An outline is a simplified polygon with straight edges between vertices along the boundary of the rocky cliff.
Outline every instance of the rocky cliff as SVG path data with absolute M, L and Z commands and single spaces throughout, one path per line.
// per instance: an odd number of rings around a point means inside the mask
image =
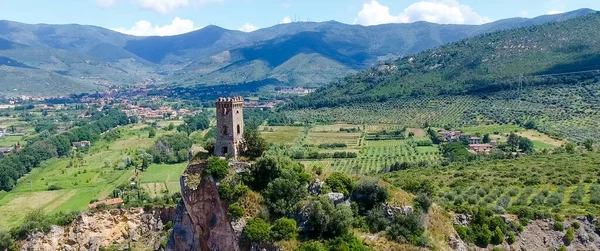
M 173 230 L 167 244 L 167 250 L 188 251 L 236 251 L 240 250 L 238 244 L 236 235 L 227 216 L 227 207 L 226 203 L 220 200 L 217 185 L 213 178 L 209 175 L 202 175 L 206 165 L 204 162 L 192 162 L 188 167 L 182 176 L 180 181 L 182 198 L 177 207 L 176 215 L 173 221 Z
M 130 247 L 134 250 L 156 250 L 160 249 L 161 238 L 167 238 L 162 236 L 163 225 L 159 217 L 153 212 L 146 212 L 141 208 L 126 210 L 116 209 L 105 211 L 81 213 L 69 226 L 63 227 L 53 226 L 50 232 L 46 234 L 42 233 L 35 233 L 28 237 L 21 250 L 25 251 L 30 250 L 35 251 L 68 250 L 99 250 L 110 246 L 114 246 L 121 249 L 125 249 Z

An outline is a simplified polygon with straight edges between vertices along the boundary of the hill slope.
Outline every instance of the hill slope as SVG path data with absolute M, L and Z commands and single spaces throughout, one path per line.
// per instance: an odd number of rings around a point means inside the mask
M 542 76 L 600 69 L 600 45 L 596 42 L 600 37 L 600 30 L 596 29 L 600 22 L 600 14 L 596 13 L 566 21 L 491 33 L 425 51 L 415 55 L 401 58 L 389 64 L 380 65 L 350 76 L 319 90 L 314 94 L 299 100 L 296 105 L 300 107 L 318 107 L 367 102 L 383 101 L 407 97 L 432 96 L 450 94 L 472 94 L 514 89 L 521 85 L 535 85 L 550 84 Z
M 66 94 L 62 89 L 69 86 L 69 92 L 91 91 L 105 88 L 106 84 L 129 84 L 151 77 L 162 78 L 166 84 L 203 85 L 273 82 L 291 86 L 321 86 L 339 77 L 368 67 L 381 61 L 399 57 L 465 38 L 493 31 L 562 20 L 589 13 L 593 10 L 584 9 L 573 12 L 529 19 L 520 18 L 503 20 L 483 25 L 443 25 L 420 22 L 408 24 L 390 24 L 366 27 L 335 22 L 309 23 L 294 23 L 275 26 L 248 33 L 211 26 L 190 33 L 168 37 L 136 37 L 93 26 L 71 25 L 32 25 L 0 20 L 0 54 L 3 70 L 9 73 L 0 86 L 0 94 L 13 94 L 53 95 Z

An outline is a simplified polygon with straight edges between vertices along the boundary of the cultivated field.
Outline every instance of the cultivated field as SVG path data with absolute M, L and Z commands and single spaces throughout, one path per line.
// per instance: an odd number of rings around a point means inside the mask
M 147 171 L 136 178 L 137 173 L 134 169 L 118 170 L 108 166 L 107 163 L 113 163 L 133 153 L 139 148 L 146 148 L 152 145 L 155 139 L 149 139 L 147 131 L 136 129 L 132 126 L 120 127 L 122 137 L 112 142 L 102 140 L 93 144 L 88 154 L 74 154 L 70 157 L 56 158 L 43 162 L 39 168 L 35 168 L 28 174 L 20 179 L 14 189 L 10 192 L 0 194 L 0 212 L 4 212 L 0 218 L 0 229 L 7 229 L 18 223 L 30 209 L 40 208 L 49 213 L 55 213 L 61 211 L 73 211 L 86 209 L 90 201 L 94 199 L 103 199 L 109 196 L 118 185 L 129 182 L 133 179 L 142 179 L 147 182 L 162 182 L 171 188 L 175 187 L 172 180 L 178 180 L 177 172 L 182 173 L 181 166 L 151 166 Z M 169 132 L 158 130 L 157 137 Z M 59 190 L 48 191 L 52 187 Z M 155 175 L 153 172 L 160 173 Z
M 410 190 L 416 184 L 427 182 L 434 185 L 438 202 L 450 209 L 471 206 L 489 206 L 499 212 L 510 211 L 521 206 L 528 206 L 535 209 L 561 213 L 576 216 L 585 215 L 589 212 L 598 215 L 600 211 L 600 186 L 597 182 L 600 169 L 600 153 L 586 153 L 584 154 L 534 155 L 511 160 L 484 161 L 466 165 L 455 165 L 445 168 L 423 168 L 400 171 L 385 175 L 386 180 L 396 185 Z
M 304 127 L 284 126 L 272 126 L 264 127 L 258 127 L 262 137 L 268 142 L 275 144 L 291 145 L 295 145 L 301 136 L 304 131 Z

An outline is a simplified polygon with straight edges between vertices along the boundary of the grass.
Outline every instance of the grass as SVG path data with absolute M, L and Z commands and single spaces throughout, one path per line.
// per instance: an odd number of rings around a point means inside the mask
M 491 134 L 489 135 L 498 134 L 507 134 L 507 133 L 523 131 L 524 129 L 516 125 L 511 124 L 501 125 L 497 124 L 493 124 L 491 125 L 481 125 L 470 127 L 464 127 L 457 129 L 459 130 L 465 134 L 469 135 L 482 134 L 480 135 Z
M 154 164 L 152 165 L 138 176 L 139 181 L 148 193 L 155 196 L 163 194 L 162 191 L 167 190 L 171 194 L 179 191 L 179 179 L 181 175 L 187 166 L 187 163 L 181 163 L 177 164 L 159 164 L 161 165 Z
M 309 132 L 340 132 L 341 127 L 342 128 L 347 129 L 356 128 L 361 129 L 364 127 L 361 125 L 347 124 L 342 123 L 342 124 L 321 125 L 317 125 L 312 127 Z
M 275 144 L 294 145 L 301 135 L 304 129 L 303 127 L 283 126 L 271 126 L 265 127 L 261 126 L 259 129 L 261 135 L 267 142 Z
M 414 136 L 417 137 L 426 137 L 427 135 L 427 134 L 423 129 L 417 128 L 408 128 L 407 131 L 409 134 L 410 132 L 414 133 Z
M 350 147 L 358 146 L 359 140 L 362 134 L 358 133 L 334 132 L 308 132 L 307 142 L 308 144 L 317 146 L 323 144 L 343 143 Z
M 48 212 L 53 213 L 61 211 L 74 211 L 86 209 L 90 201 L 94 199 L 103 199 L 109 196 L 118 185 L 126 183 L 135 178 L 136 173 L 133 169 L 125 170 L 116 170 L 111 167 L 105 167 L 106 162 L 113 163 L 118 161 L 125 156 L 133 154 L 137 149 L 149 147 L 156 139 L 147 139 L 147 131 L 142 131 L 131 126 L 121 127 L 122 137 L 114 142 L 101 141 L 94 143 L 88 153 L 81 156 L 56 158 L 43 162 L 39 168 L 33 169 L 30 173 L 18 180 L 17 184 L 13 190 L 0 197 L 0 212 L 5 212 L 0 220 L 0 229 L 7 229 L 19 223 L 27 212 L 33 209 L 41 208 Z M 171 188 L 179 187 L 174 185 L 186 164 L 167 166 L 153 165 L 137 178 L 147 182 L 161 182 Z M 47 191 L 50 185 L 57 185 L 62 189 L 55 191 Z M 168 132 L 158 131 L 157 137 Z

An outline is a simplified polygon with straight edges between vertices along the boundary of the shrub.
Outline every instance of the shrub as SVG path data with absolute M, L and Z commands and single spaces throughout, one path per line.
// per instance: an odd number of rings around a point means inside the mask
M 247 221 L 245 228 L 244 226 L 243 234 L 248 241 L 252 242 L 263 243 L 267 243 L 271 241 L 271 234 L 270 225 L 263 220 L 259 218 L 252 218 Z
M 389 195 L 387 189 L 379 184 L 377 179 L 366 178 L 362 178 L 354 189 L 351 195 L 351 200 L 357 203 L 359 211 L 359 213 L 364 214 L 379 204 L 386 201 Z
M 390 222 L 388 218 L 387 214 L 382 206 L 378 206 L 368 212 L 365 218 L 365 220 L 370 232 L 375 233 L 380 232 L 385 230 L 387 226 L 389 226 Z
M 207 162 L 207 166 L 205 172 L 210 175 L 214 178 L 218 180 L 222 179 L 228 175 L 229 171 L 229 165 L 228 161 L 220 159 L 221 158 L 215 157 L 210 157 Z
M 304 242 L 294 251 L 328 251 L 323 244 L 317 241 L 310 241 L 306 242 Z
M 1 231 L 3 232 L 0 232 L 0 250 L 18 250 L 18 248 L 15 243 L 14 243 L 10 234 L 10 233 Z
M 581 225 L 579 222 L 576 221 L 572 223 L 571 226 L 575 229 L 579 229 Z
M 571 244 L 574 239 L 574 228 L 570 227 L 571 228 L 568 228 L 566 233 L 564 237 L 564 241 L 567 246 Z
M 473 228 L 474 240 L 475 244 L 480 247 L 487 247 L 491 241 L 492 236 L 492 232 L 488 229 L 487 225 L 482 225 L 484 226 L 476 226 Z
M 236 220 L 237 220 L 244 216 L 245 212 L 244 208 L 242 208 L 239 204 L 235 203 L 234 203 L 229 206 L 228 215 L 231 219 Z
M 565 246 L 561 246 L 558 250 L 559 251 L 567 251 L 567 248 Z
M 338 172 L 334 172 L 325 180 L 325 184 L 329 186 L 333 192 L 342 193 L 346 196 L 347 196 L 351 193 L 354 186 L 354 180 L 346 174 Z
M 490 243 L 494 245 L 498 245 L 502 243 L 503 243 L 504 239 L 504 235 L 502 231 L 499 227 L 496 227 L 491 237 Z
M 326 248 L 331 251 L 340 251 L 344 250 L 361 251 L 367 251 L 372 250 L 369 248 L 364 246 L 362 242 L 357 238 L 351 234 L 345 234 L 347 235 L 340 236 L 333 239 L 327 240 L 325 243 Z
M 516 241 L 516 237 L 514 233 L 512 232 L 511 231 L 508 235 L 507 239 L 507 243 L 510 245 L 514 244 Z
M 564 224 L 562 222 L 556 221 L 553 225 L 554 230 L 557 231 L 564 231 Z
M 421 213 L 413 213 L 405 215 L 400 214 L 395 217 L 393 222 L 390 224 L 390 228 L 387 232 L 388 237 L 392 240 L 399 242 L 409 242 L 416 245 L 417 243 L 423 244 L 421 239 L 425 230 L 421 220 Z
M 277 220 L 276 220 L 271 230 L 273 238 L 273 239 L 278 241 L 285 240 L 295 239 L 298 235 L 296 226 L 296 222 L 294 220 L 285 218 L 281 218 Z
M 432 201 L 427 194 L 418 194 L 414 199 L 415 206 L 421 209 L 425 212 L 428 212 L 432 204 Z
M 47 190 L 50 191 L 60 190 L 63 188 L 61 187 L 53 184 L 53 185 L 48 186 Z

